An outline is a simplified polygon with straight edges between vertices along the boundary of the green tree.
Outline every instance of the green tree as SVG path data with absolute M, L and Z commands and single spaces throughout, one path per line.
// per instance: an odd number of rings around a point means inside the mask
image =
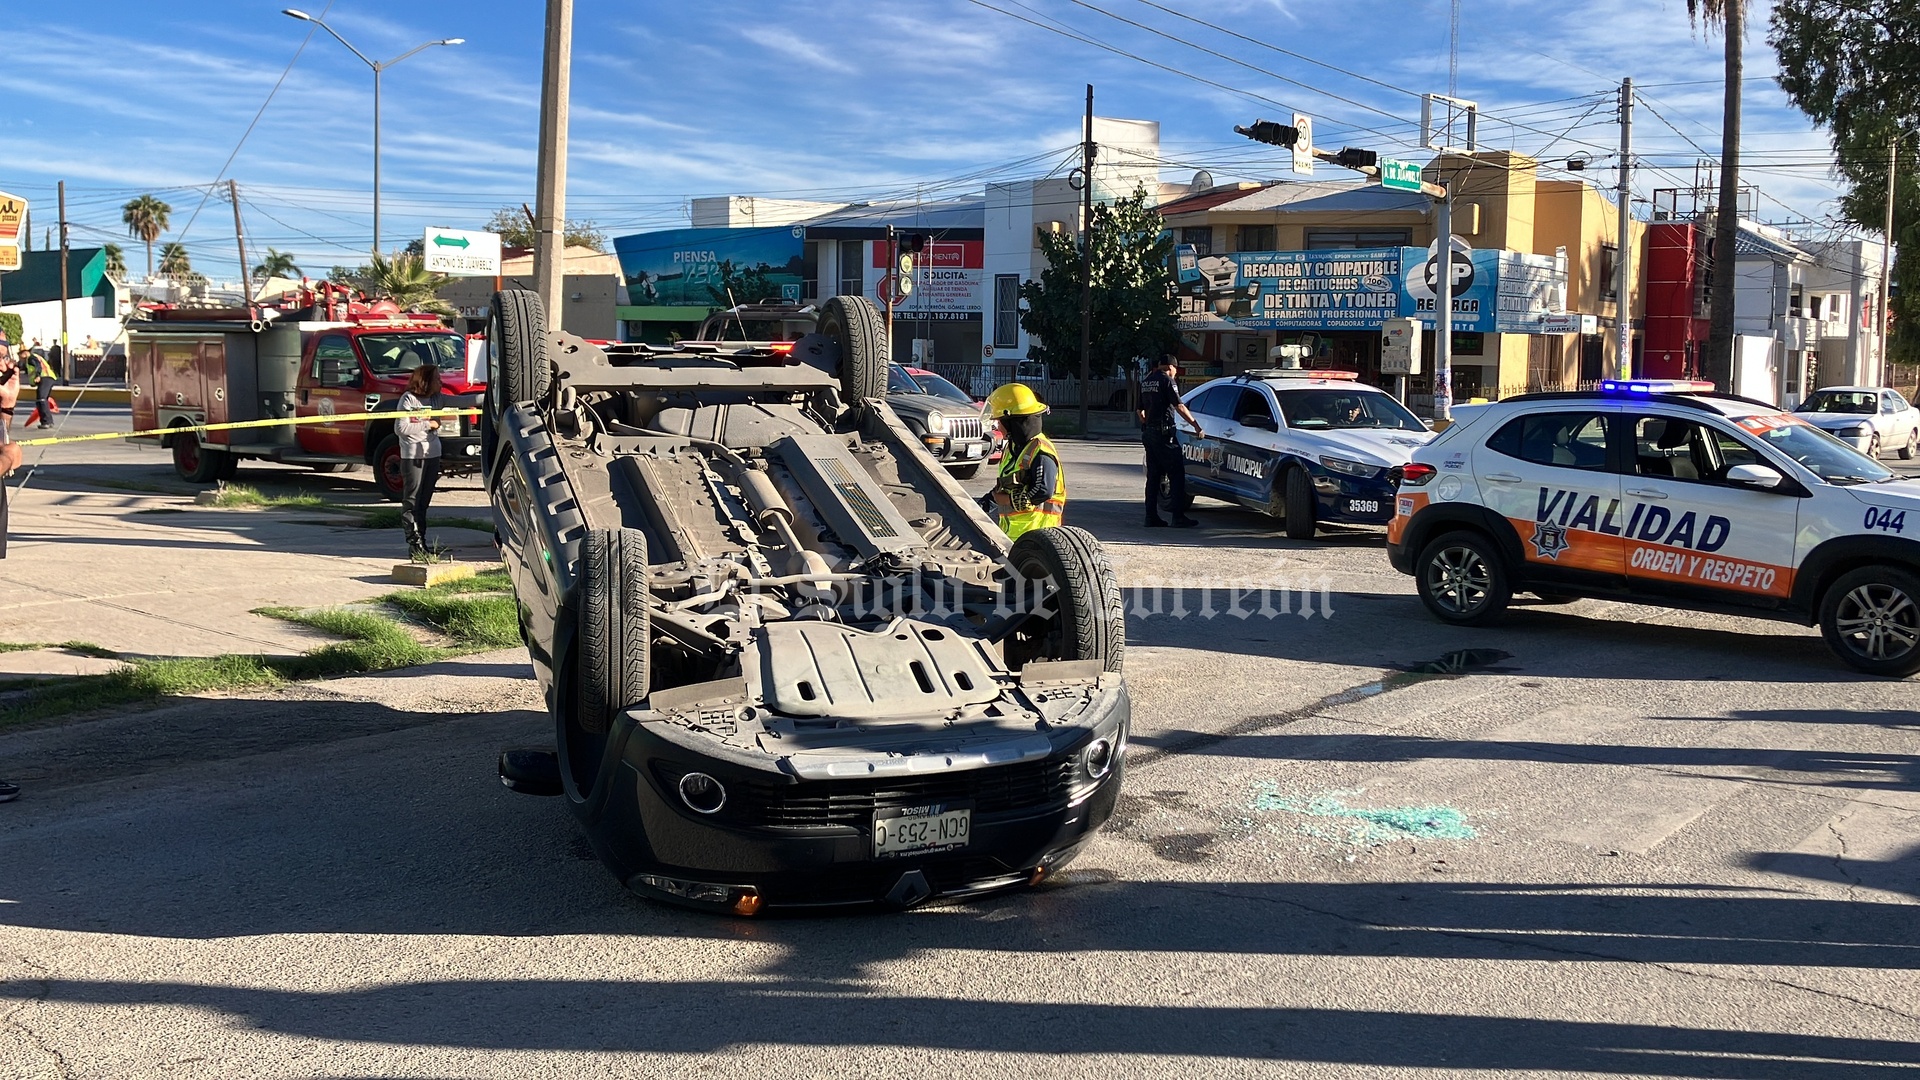
M 171 206 L 150 194 L 144 194 L 123 205 L 123 221 L 130 235 L 142 240 L 146 244 L 148 277 L 152 277 L 154 270 L 153 245 L 170 226 Z
M 1782 65 L 1778 80 L 1791 102 L 1810 118 L 1829 130 L 1846 190 L 1839 204 L 1846 220 L 1876 233 L 1885 228 L 1888 156 L 1896 146 L 1900 161 L 1919 164 L 1914 155 L 1920 150 L 1920 78 L 1920 0 L 1778 0 L 1768 40 Z M 1920 258 L 1908 257 L 1920 244 L 1920 185 L 1909 168 L 1897 174 L 1894 187 L 1895 261 L 1892 273 L 1894 326 L 1888 344 L 1889 358 L 1902 363 L 1920 363 Z
M 535 247 L 534 227 L 524 209 L 519 207 L 502 207 L 494 212 L 483 226 L 483 230 L 500 234 L 504 246 L 526 248 Z M 564 233 L 565 243 L 569 246 L 584 246 L 600 252 L 606 252 L 607 238 L 603 230 L 594 221 L 569 219 L 565 222 Z
M 105 254 L 105 274 L 112 280 L 123 280 L 126 276 L 126 269 L 124 261 L 124 252 L 118 244 L 108 243 L 102 246 Z
M 457 315 L 457 310 L 436 296 L 436 290 L 443 282 L 442 278 L 426 271 L 423 259 L 401 254 L 390 258 L 376 254 L 367 268 L 363 288 L 374 296 L 391 299 L 404 310 L 426 311 L 442 315 Z
M 261 263 L 254 268 L 253 277 L 257 279 L 286 278 L 297 278 L 303 273 L 291 254 L 269 247 L 267 254 Z
M 1158 212 L 1147 204 L 1144 190 L 1094 209 L 1091 233 L 1091 373 L 1107 377 L 1140 357 L 1155 357 L 1172 349 L 1177 339 L 1177 313 L 1168 261 L 1173 244 Z M 1079 236 L 1042 234 L 1042 248 L 1048 262 L 1039 279 L 1022 284 L 1020 325 L 1034 340 L 1028 356 L 1045 363 L 1055 376 L 1077 376 L 1079 371 L 1083 248 Z
M 189 253 L 185 245 L 179 242 L 169 242 L 162 247 L 159 268 L 161 274 L 183 279 L 193 273 Z
M 354 267 L 336 265 L 331 268 L 325 279 L 335 284 L 363 290 L 367 289 L 372 269 L 367 263 Z

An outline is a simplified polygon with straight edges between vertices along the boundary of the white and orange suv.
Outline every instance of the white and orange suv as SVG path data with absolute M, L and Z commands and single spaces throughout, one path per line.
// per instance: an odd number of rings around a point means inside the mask
M 1450 624 L 1483 625 L 1499 617 L 1517 590 L 1551 600 L 1591 597 L 1819 623 L 1830 648 L 1849 666 L 1873 674 L 1903 678 L 1920 670 L 1920 481 L 1901 478 L 1854 449 L 1777 406 L 1713 392 L 1711 384 L 1679 381 L 1605 381 L 1598 391 L 1523 395 L 1487 405 L 1416 452 L 1400 471 L 1387 547 L 1394 568 L 1416 578 L 1419 595 L 1431 613 Z

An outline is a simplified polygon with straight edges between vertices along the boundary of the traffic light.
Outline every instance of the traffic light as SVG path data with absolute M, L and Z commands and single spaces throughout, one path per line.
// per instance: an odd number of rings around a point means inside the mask
M 1377 152 L 1370 150 L 1349 147 L 1340 149 L 1331 159 L 1333 164 L 1350 169 L 1370 168 L 1377 166 Z
M 899 250 L 904 253 L 911 254 L 919 254 L 923 252 L 925 247 L 927 238 L 921 234 L 909 234 L 902 237 L 899 242 Z
M 1251 127 L 1239 126 L 1234 127 L 1235 132 L 1257 142 L 1284 148 L 1294 148 L 1299 137 L 1299 130 L 1295 127 L 1257 119 Z

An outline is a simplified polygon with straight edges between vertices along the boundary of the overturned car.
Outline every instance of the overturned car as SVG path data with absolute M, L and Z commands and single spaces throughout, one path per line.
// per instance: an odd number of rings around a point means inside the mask
M 878 313 L 860 297 L 827 300 L 813 331 L 797 341 L 596 345 L 548 329 L 536 294 L 509 290 L 493 298 L 484 456 L 489 491 L 525 639 L 554 721 L 557 746 L 503 752 L 500 775 L 510 789 L 564 797 L 604 863 L 632 889 L 657 899 L 746 915 L 777 908 L 913 904 L 1032 884 L 1063 865 L 1111 813 L 1121 783 L 1129 720 L 1119 588 L 1097 540 L 1078 528 L 1037 529 L 1011 545 L 887 405 L 886 331 Z

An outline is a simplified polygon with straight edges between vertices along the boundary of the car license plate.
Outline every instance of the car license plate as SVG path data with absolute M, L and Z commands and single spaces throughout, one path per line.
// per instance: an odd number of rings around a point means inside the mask
M 971 808 L 939 804 L 876 810 L 873 821 L 873 854 L 876 859 L 916 853 L 930 853 L 951 850 L 966 846 L 970 840 Z
M 968 446 L 964 455 L 970 459 L 980 458 L 984 456 L 986 448 L 985 444 L 979 443 L 975 443 Z
M 1357 514 L 1376 514 L 1380 512 L 1380 504 L 1378 500 L 1360 499 L 1352 499 L 1348 501 L 1347 512 Z

